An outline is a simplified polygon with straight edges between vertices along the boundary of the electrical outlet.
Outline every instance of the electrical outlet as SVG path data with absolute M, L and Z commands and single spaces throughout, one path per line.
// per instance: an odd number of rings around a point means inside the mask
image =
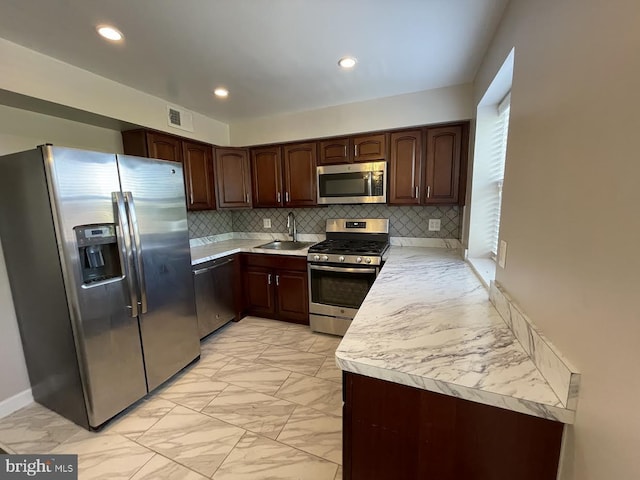
M 507 242 L 501 239 L 500 243 L 498 257 L 498 264 L 501 268 L 505 269 L 507 250 Z
M 429 219 L 428 228 L 429 231 L 440 231 L 441 225 L 441 220 L 439 219 Z
M 271 219 L 269 218 L 263 218 L 263 227 L 267 229 L 271 228 Z

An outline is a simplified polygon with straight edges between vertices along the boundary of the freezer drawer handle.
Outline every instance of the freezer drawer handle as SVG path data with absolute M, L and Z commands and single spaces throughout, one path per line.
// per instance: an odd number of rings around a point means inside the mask
M 141 313 L 147 313 L 147 297 L 144 270 L 141 242 L 135 206 L 132 194 L 131 192 L 125 192 L 124 195 L 126 203 L 128 207 L 129 216 L 132 228 L 133 236 L 133 248 L 136 265 L 136 269 L 141 299 Z
M 125 280 L 128 287 L 130 300 L 131 304 L 130 308 L 132 317 L 138 317 L 138 305 L 137 292 L 133 280 L 133 254 L 131 246 L 131 237 L 124 199 L 121 192 L 112 192 L 112 199 L 117 209 L 118 214 L 117 216 L 120 233 L 117 237 L 121 253 L 121 260 L 124 266 Z

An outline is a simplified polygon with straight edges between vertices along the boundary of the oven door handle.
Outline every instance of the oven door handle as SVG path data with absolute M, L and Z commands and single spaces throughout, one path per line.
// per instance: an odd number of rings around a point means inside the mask
M 325 266 L 309 265 L 310 270 L 316 270 L 333 272 L 356 273 L 367 274 L 376 273 L 376 268 L 359 268 L 337 267 Z

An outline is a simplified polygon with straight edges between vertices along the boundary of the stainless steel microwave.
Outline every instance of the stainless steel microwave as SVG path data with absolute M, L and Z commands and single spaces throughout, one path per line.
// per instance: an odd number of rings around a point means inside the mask
M 351 204 L 374 203 L 387 203 L 387 164 L 383 161 L 378 162 L 358 163 L 324 166 L 317 167 L 317 204 Z

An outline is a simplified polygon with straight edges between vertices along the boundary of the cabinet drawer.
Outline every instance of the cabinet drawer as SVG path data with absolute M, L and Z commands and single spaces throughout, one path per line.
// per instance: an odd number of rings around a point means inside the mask
M 307 262 L 306 257 L 289 256 L 262 254 L 243 254 L 243 263 L 247 266 L 253 266 L 276 269 L 303 271 L 307 271 Z

